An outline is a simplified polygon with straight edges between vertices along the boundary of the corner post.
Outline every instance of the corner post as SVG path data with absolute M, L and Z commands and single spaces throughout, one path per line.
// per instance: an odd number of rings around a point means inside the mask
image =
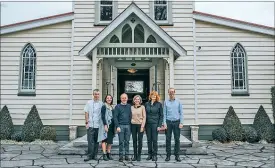
M 97 56 L 97 48 L 95 48 L 92 53 L 92 88 L 93 90 L 97 88 L 97 65 L 98 61 Z

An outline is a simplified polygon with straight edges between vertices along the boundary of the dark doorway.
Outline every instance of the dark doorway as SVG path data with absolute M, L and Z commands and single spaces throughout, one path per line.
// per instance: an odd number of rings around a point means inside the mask
M 131 104 L 132 104 L 133 98 L 137 94 L 141 96 L 143 100 L 142 99 L 143 104 L 148 101 L 149 91 L 150 91 L 149 76 L 149 69 L 137 69 L 137 72 L 133 73 L 128 72 L 127 69 L 118 69 L 117 88 L 117 92 L 118 96 L 117 97 L 118 102 L 117 100 L 118 105 L 121 101 L 120 100 L 120 96 L 122 93 L 126 93 L 128 96 L 128 103 Z

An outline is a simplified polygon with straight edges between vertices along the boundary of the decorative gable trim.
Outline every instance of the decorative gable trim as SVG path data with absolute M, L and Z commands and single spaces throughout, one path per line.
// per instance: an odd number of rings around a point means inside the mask
M 126 19 L 133 13 L 142 20 L 143 20 L 145 24 L 158 34 L 158 36 L 164 40 L 179 56 L 182 56 L 187 55 L 187 51 L 180 45 L 170 36 L 160 27 L 145 13 L 133 2 L 121 13 L 107 26 L 99 33 L 89 42 L 78 52 L 82 56 L 88 56 L 97 45 L 103 40 L 113 31 Z

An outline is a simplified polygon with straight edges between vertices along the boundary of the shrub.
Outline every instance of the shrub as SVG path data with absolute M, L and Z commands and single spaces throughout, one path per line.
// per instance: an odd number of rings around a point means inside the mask
M 15 133 L 11 135 L 11 140 L 17 141 L 18 142 L 22 141 L 22 133 L 20 132 L 15 132 Z
M 223 128 L 218 128 L 212 131 L 212 136 L 213 140 L 216 140 L 223 143 L 228 141 L 228 137 L 225 129 Z
M 50 140 L 55 141 L 56 139 L 56 132 L 55 128 L 48 126 L 46 126 L 42 128 L 40 132 L 40 139 L 43 140 Z
M 10 115 L 9 111 L 6 105 L 1 109 L 0 114 L 0 137 L 1 141 L 3 139 L 10 139 L 12 134 L 14 133 L 14 128 L 11 116 Z
M 232 106 L 230 106 L 228 111 L 226 115 L 223 123 L 223 127 L 226 131 L 228 136 L 228 140 L 231 141 L 241 141 L 243 139 L 242 134 L 242 127 L 241 123 Z
M 35 105 L 34 105 L 28 115 L 26 119 L 22 128 L 22 140 L 28 142 L 34 141 L 35 139 L 39 139 L 40 137 L 40 132 L 43 126 L 43 124 L 41 120 Z
M 274 85 L 271 89 L 271 98 L 273 113 L 274 123 L 275 125 L 275 87 Z
M 242 130 L 243 136 L 243 141 L 246 141 L 250 143 L 258 142 L 259 140 L 257 132 L 253 127 L 249 126 L 247 127 L 243 127 L 243 132 Z
M 258 135 L 260 140 L 266 140 L 267 142 L 271 142 L 275 139 L 274 134 L 274 128 L 270 119 L 265 110 L 263 106 L 261 105 L 258 110 L 257 114 L 256 114 L 254 119 L 253 126 L 257 132 Z

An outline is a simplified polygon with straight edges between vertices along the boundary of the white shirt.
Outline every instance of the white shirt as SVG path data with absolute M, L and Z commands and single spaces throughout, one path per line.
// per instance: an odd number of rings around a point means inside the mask
M 86 103 L 86 104 L 84 108 L 84 112 L 88 112 L 89 119 L 88 121 L 89 127 L 95 128 L 99 128 L 99 122 L 101 118 L 101 108 L 103 104 L 103 102 L 99 100 L 98 101 L 90 100 Z

